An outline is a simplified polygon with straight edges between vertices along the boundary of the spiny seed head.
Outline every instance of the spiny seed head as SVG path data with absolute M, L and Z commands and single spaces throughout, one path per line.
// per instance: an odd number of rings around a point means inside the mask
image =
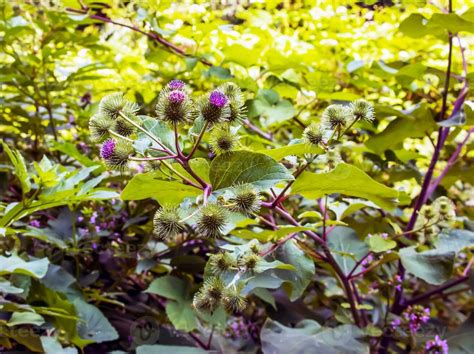
M 114 122 L 115 123 L 113 129 L 115 132 L 123 136 L 127 137 L 133 134 L 136 130 L 136 128 L 126 120 L 123 118 L 119 116 Z M 141 123 L 137 117 L 130 115 L 127 114 L 127 117 L 131 120 L 135 122 L 140 125 Z
M 174 90 L 164 89 L 160 93 L 156 107 L 156 113 L 158 118 L 164 121 L 174 124 L 182 123 L 192 121 L 196 116 L 196 110 L 193 102 L 185 91 L 181 90 Z
M 239 265 L 246 268 L 248 270 L 254 270 L 258 264 L 261 259 L 262 258 L 258 255 L 253 253 L 251 253 L 243 256 L 239 261 Z
M 227 252 L 221 252 L 211 256 L 209 260 L 211 272 L 216 275 L 220 274 L 227 271 L 232 267 L 235 266 L 235 261 L 231 255 Z
M 237 185 L 232 188 L 233 197 L 228 200 L 229 204 L 230 204 L 229 208 L 231 211 L 240 213 L 247 216 L 251 216 L 254 214 L 259 212 L 261 205 L 260 195 L 251 184 L 243 184 L 241 185 Z
M 107 139 L 103 144 L 100 150 L 100 155 L 105 161 L 106 166 L 112 169 L 123 170 L 128 166 L 129 157 L 133 152 L 133 148 L 131 144 L 127 141 L 121 140 Z
M 370 122 L 374 120 L 375 115 L 373 106 L 367 101 L 363 99 L 358 99 L 351 103 L 350 108 L 350 110 L 355 120 L 364 120 Z
M 170 90 L 182 90 L 185 88 L 186 84 L 182 81 L 178 79 L 174 79 L 170 81 L 167 86 Z
M 212 313 L 217 307 L 219 303 L 219 302 L 212 298 L 207 296 L 206 294 L 201 291 L 199 291 L 194 295 L 193 302 L 193 307 L 198 311 L 207 313 L 208 312 Z
M 346 127 L 351 117 L 351 113 L 348 108 L 338 104 L 334 104 L 327 107 L 324 112 L 322 117 L 323 123 L 328 129 L 337 130 L 339 131 Z
M 133 103 L 126 99 L 123 93 L 116 93 L 105 96 L 101 99 L 99 106 L 99 112 L 115 120 L 121 113 L 134 115 L 138 112 L 139 108 L 135 103 Z
M 445 220 L 451 220 L 455 219 L 456 214 L 455 211 L 455 206 L 453 202 L 448 198 L 444 196 L 438 198 L 434 201 L 433 208 L 434 209 L 436 214 L 438 214 Z
M 227 212 L 223 207 L 216 204 L 208 204 L 202 207 L 198 216 L 197 225 L 197 232 L 205 237 L 214 238 L 221 236 L 227 221 Z
M 213 276 L 205 280 L 202 290 L 203 294 L 205 294 L 209 297 L 217 301 L 219 301 L 221 298 L 223 294 L 224 288 L 224 283 L 219 277 Z
M 109 130 L 113 129 L 114 121 L 109 117 L 105 115 L 101 114 L 95 114 L 89 121 L 89 132 L 90 130 L 92 140 L 99 142 L 105 139 L 109 134 Z
M 177 207 L 167 206 L 160 209 L 156 212 L 153 220 L 154 230 L 154 235 L 161 239 L 167 239 L 174 236 L 183 230 L 183 226 L 180 221 L 179 209 Z
M 211 91 L 211 93 L 200 98 L 199 103 L 199 110 L 204 120 L 210 124 L 214 124 L 228 120 L 230 116 L 230 106 L 228 103 L 228 98 L 222 92 L 218 90 Z
M 432 206 L 428 205 L 425 205 L 421 208 L 420 213 L 426 220 L 429 220 L 436 216 L 435 210 Z
M 314 145 L 317 146 L 321 144 L 323 142 L 324 136 L 323 132 L 319 125 L 314 122 L 313 122 L 304 130 L 303 134 L 303 138 L 304 142 L 310 145 Z
M 233 288 L 227 288 L 224 292 L 221 302 L 225 310 L 229 313 L 241 312 L 245 309 L 247 305 L 247 301 L 244 297 L 240 295 L 239 289 Z
M 212 151 L 217 155 L 219 155 L 233 150 L 237 146 L 238 142 L 238 138 L 235 134 L 231 134 L 228 126 L 224 125 L 219 126 L 214 128 L 211 135 L 210 139 L 210 143 Z
M 260 245 L 257 240 L 252 240 L 249 244 L 251 252 L 254 254 L 258 255 L 260 253 L 261 249 Z
M 242 121 L 245 117 L 246 113 L 246 108 L 244 104 L 244 101 L 241 89 L 234 83 L 229 82 L 222 85 L 218 88 L 229 100 L 230 114 L 227 120 L 232 123 L 234 122 L 238 122 Z

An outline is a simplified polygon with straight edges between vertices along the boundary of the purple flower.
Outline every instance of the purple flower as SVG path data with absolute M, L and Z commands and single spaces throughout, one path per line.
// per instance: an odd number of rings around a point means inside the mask
M 180 90 L 184 88 L 185 87 L 185 83 L 182 81 L 178 79 L 174 79 L 168 83 L 168 87 L 172 90 Z
M 449 350 L 448 349 L 448 345 L 446 340 L 441 340 L 441 338 L 437 335 L 436 335 L 434 340 L 427 341 L 425 348 L 428 353 L 441 354 L 448 354 Z
M 111 158 L 114 153 L 116 145 L 116 144 L 115 140 L 111 139 L 107 139 L 103 144 L 100 150 L 100 156 L 104 159 L 106 160 Z
M 430 308 L 424 308 L 420 305 L 416 305 L 412 307 L 411 306 L 407 308 L 406 312 L 403 313 L 403 317 L 409 328 L 411 332 L 417 332 L 420 328 L 422 323 L 427 323 L 430 318 Z
M 41 225 L 39 221 L 37 220 L 32 220 L 30 223 L 31 226 L 34 227 L 39 228 Z
M 219 107 L 217 108 L 222 108 L 228 103 L 228 99 L 225 94 L 218 90 L 214 90 L 210 95 L 209 98 L 209 102 L 214 106 Z
M 401 322 L 401 320 L 397 318 L 398 319 L 394 319 L 391 323 L 391 327 L 394 329 L 398 328 L 400 326 Z
M 172 91 L 168 96 L 170 102 L 177 104 L 182 103 L 186 98 L 186 93 L 182 91 Z

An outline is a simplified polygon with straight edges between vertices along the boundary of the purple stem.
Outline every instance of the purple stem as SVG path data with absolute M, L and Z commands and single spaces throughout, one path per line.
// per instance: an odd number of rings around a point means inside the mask
M 465 146 L 471 135 L 474 131 L 474 128 L 471 128 L 462 142 L 458 144 L 456 149 L 449 159 L 446 166 L 445 167 L 438 177 L 431 183 L 428 189 L 425 200 L 429 199 L 432 194 L 450 169 L 456 162 L 464 146 Z

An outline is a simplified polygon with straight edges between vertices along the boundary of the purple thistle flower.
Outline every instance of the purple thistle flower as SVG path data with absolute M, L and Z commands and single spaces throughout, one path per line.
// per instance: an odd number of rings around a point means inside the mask
M 115 140 L 111 139 L 107 139 L 103 144 L 100 150 L 100 156 L 104 159 L 106 160 L 111 158 L 114 153 L 116 145 L 116 144 Z
M 174 79 L 168 83 L 168 87 L 172 90 L 180 90 L 184 88 L 185 87 L 185 83 L 182 81 L 178 79 Z
M 218 90 L 214 90 L 210 95 L 209 98 L 209 102 L 214 106 L 219 108 L 223 108 L 228 102 L 228 99 L 225 94 Z
M 441 340 L 441 338 L 437 335 L 436 335 L 434 340 L 427 341 L 425 347 L 426 351 L 430 353 L 441 354 L 448 354 L 449 351 L 447 341 L 445 340 Z
M 182 103 L 186 98 L 186 93 L 182 91 L 172 91 L 168 96 L 170 102 L 177 104 Z

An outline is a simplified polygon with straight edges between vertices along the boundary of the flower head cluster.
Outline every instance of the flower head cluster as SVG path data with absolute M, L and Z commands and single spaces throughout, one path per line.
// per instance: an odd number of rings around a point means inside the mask
M 437 354 L 448 354 L 449 352 L 448 343 L 447 345 L 447 340 L 442 340 L 437 334 L 433 340 L 431 340 L 427 341 L 425 345 L 425 351 L 426 353 Z
M 425 308 L 419 305 L 409 306 L 404 312 L 402 317 L 405 323 L 408 327 L 412 333 L 416 333 L 420 328 L 423 323 L 427 323 L 430 318 L 430 308 Z
M 259 212 L 261 205 L 260 193 L 250 184 L 242 184 L 233 187 L 232 190 L 233 195 L 228 201 L 228 206 L 231 211 L 240 213 L 246 216 L 250 217 Z
M 130 155 L 133 153 L 133 148 L 129 142 L 123 140 L 107 139 L 102 145 L 100 149 L 100 157 L 104 160 L 106 165 L 111 169 L 124 170 L 128 165 Z
M 424 205 L 419 212 L 417 220 L 415 224 L 415 228 L 417 231 L 418 240 L 422 245 L 427 241 L 432 241 L 441 231 L 444 228 L 451 227 L 456 218 L 456 215 L 454 203 L 448 198 L 443 196 L 438 198 L 430 205 Z
M 183 90 L 186 86 L 186 84 L 182 81 L 178 79 L 174 79 L 170 81 L 167 86 L 170 90 Z
M 172 124 L 178 124 L 192 121 L 196 116 L 197 113 L 195 105 L 193 101 L 188 95 L 185 90 L 185 83 L 179 80 L 173 80 L 159 93 L 157 104 L 155 108 L 158 120 L 159 119 Z
M 331 131 L 337 135 L 334 136 L 339 137 L 351 126 L 358 121 L 363 120 L 371 122 L 374 118 L 374 108 L 367 100 L 359 99 L 352 102 L 348 107 L 340 104 L 333 104 L 327 107 L 324 111 L 322 117 L 321 126 L 313 122 L 303 131 L 303 138 L 304 142 L 310 145 L 325 145 L 325 131 Z
M 199 110 L 203 120 L 212 125 L 217 123 L 226 121 L 230 116 L 230 109 L 229 100 L 223 92 L 217 89 L 202 97 L 199 101 Z
M 216 238 L 221 236 L 227 223 L 228 215 L 226 211 L 221 205 L 209 203 L 201 208 L 197 220 L 197 232 L 205 237 L 212 238 Z
M 167 239 L 174 236 L 184 229 L 182 225 L 178 207 L 165 206 L 167 207 L 163 207 L 156 212 L 153 220 L 154 232 L 155 236 L 161 239 Z
M 245 116 L 246 110 L 241 89 L 234 83 L 225 83 L 218 88 L 228 98 L 229 104 L 230 113 L 227 119 L 231 123 L 235 122 L 239 122 L 243 120 Z
M 370 122 L 374 120 L 375 115 L 373 106 L 367 101 L 363 99 L 360 99 L 356 100 L 350 104 L 350 110 L 354 120 L 364 120 Z
M 224 124 L 214 127 L 210 139 L 210 145 L 213 152 L 218 155 L 234 150 L 238 145 L 238 137 L 230 132 L 229 126 L 227 124 Z
M 131 135 L 135 132 L 136 128 L 130 121 L 134 122 L 139 125 L 140 121 L 135 116 L 139 109 L 137 105 L 127 100 L 122 93 L 115 93 L 103 97 L 99 105 L 99 111 L 89 120 L 89 129 L 91 133 L 91 137 L 93 141 L 102 141 L 110 136 L 111 132 L 126 137 Z

